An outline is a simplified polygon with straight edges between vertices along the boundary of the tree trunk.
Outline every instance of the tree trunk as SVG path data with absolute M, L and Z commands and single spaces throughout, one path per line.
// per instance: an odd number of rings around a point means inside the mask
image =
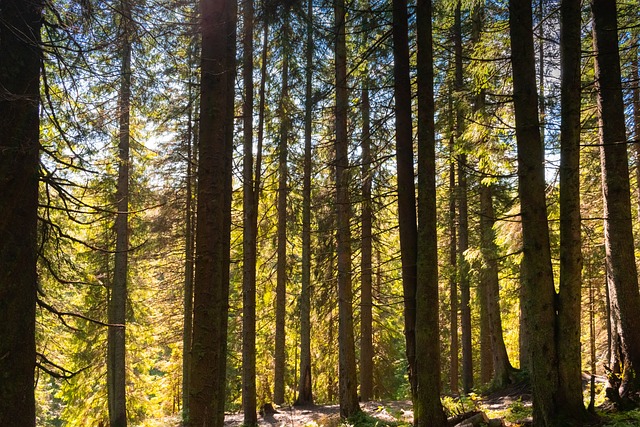
M 3 0 L 0 10 L 0 86 L 4 94 L 0 97 L 0 166 L 0 260 L 0 366 L 0 425 L 10 427 L 35 426 L 34 372 L 36 361 L 35 332 L 35 318 L 37 279 L 36 269 L 39 154 L 39 85 L 41 59 L 40 32 L 43 1 Z
M 372 187 L 370 121 L 370 112 L 368 72 L 365 67 L 362 91 L 362 120 L 363 124 L 362 135 L 362 203 L 361 234 L 361 329 L 360 368 L 360 399 L 364 402 L 369 401 L 373 396 L 373 322 L 372 311 L 373 307 L 372 290 L 372 206 L 371 191 Z
M 582 270 L 580 196 L 580 136 L 581 86 L 580 70 L 581 50 L 581 0 L 562 0 L 561 7 L 561 129 L 560 185 L 560 276 L 557 337 L 559 387 L 556 400 L 560 412 L 566 414 L 566 418 L 581 419 L 585 414 L 581 383 L 581 304 Z
M 637 207 L 637 219 L 640 223 L 640 60 L 639 56 L 640 52 L 640 47 L 636 46 L 632 63 L 631 81 L 633 82 L 632 93 L 634 133 L 634 140 L 633 145 L 635 156 L 636 199 Z M 640 36 L 636 35 L 636 40 L 640 40 Z
M 598 107 L 600 123 L 602 185 L 604 198 L 605 236 L 606 264 L 611 286 L 609 290 L 612 314 L 616 321 L 621 348 L 623 378 L 620 393 L 623 400 L 631 390 L 638 390 L 639 375 L 634 374 L 640 370 L 640 318 L 636 315 L 640 307 L 640 297 L 634 253 L 630 198 L 630 193 L 624 108 L 622 94 L 615 2 L 600 0 L 592 0 L 594 44 L 596 55 L 596 86 L 598 94 Z
M 256 262 L 257 240 L 257 217 L 253 177 L 253 112 L 254 106 L 253 81 L 253 29 L 254 9 L 253 0 L 245 0 L 243 10 L 243 76 L 244 92 L 243 115 L 243 279 L 242 340 L 242 388 L 243 424 L 248 427 L 257 426 L 256 367 Z
M 480 288 L 483 289 L 484 299 L 482 303 L 486 310 L 492 362 L 492 386 L 498 389 L 510 384 L 513 369 L 509 360 L 503 336 L 499 294 L 499 281 L 497 257 L 498 249 L 495 240 L 495 234 L 494 230 L 495 218 L 493 203 L 492 186 L 484 184 L 480 184 L 480 222 L 482 267 Z
M 452 132 L 449 145 L 450 154 L 449 177 L 449 229 L 450 237 L 449 264 L 451 268 L 451 275 L 449 279 L 450 299 L 450 326 L 451 330 L 450 355 L 450 387 L 453 394 L 458 394 L 459 358 L 458 317 L 458 302 L 457 279 L 456 269 L 457 263 L 456 213 L 455 207 L 456 203 L 456 193 L 454 149 L 453 125 L 450 130 Z
M 397 178 L 398 194 L 398 212 L 404 305 L 404 330 L 406 345 L 406 352 L 408 363 L 408 375 L 413 397 L 415 398 L 416 387 L 415 374 L 416 351 L 415 336 L 416 314 L 416 298 L 415 294 L 417 283 L 417 231 L 415 199 L 415 178 L 413 160 L 413 152 L 411 106 L 411 87 L 409 61 L 407 0 L 393 0 L 393 26 L 394 84 L 396 135 Z
M 133 23 L 131 15 L 131 7 L 128 0 L 123 0 L 120 4 L 121 8 L 119 12 L 123 30 L 122 34 L 120 88 L 118 112 L 119 118 L 118 170 L 116 197 L 116 203 L 117 211 L 115 223 L 116 242 L 113 281 L 110 294 L 108 312 L 108 350 L 107 365 L 109 417 L 111 427 L 123 427 L 127 425 L 126 397 L 126 353 L 125 332 L 126 316 L 129 237 L 128 226 L 129 196 L 129 173 L 130 163 L 129 159 L 130 125 L 131 71 L 131 52 L 133 32 Z
M 446 419 L 440 398 L 440 357 L 437 229 L 436 204 L 436 162 L 435 149 L 436 145 L 434 120 L 435 110 L 434 106 L 432 16 L 431 0 L 418 0 L 416 7 L 417 53 L 418 139 L 418 214 L 417 278 L 415 313 L 415 342 L 416 346 L 415 363 L 414 425 L 420 427 L 446 427 Z
M 518 161 L 519 193 L 521 205 L 524 279 L 521 285 L 523 293 L 522 305 L 527 323 L 535 328 L 536 333 L 529 334 L 529 350 L 533 391 L 534 425 L 545 426 L 553 424 L 557 412 L 555 396 L 558 386 L 557 363 L 555 343 L 555 293 L 551 258 L 545 194 L 544 151 L 540 135 L 540 127 L 537 108 L 535 65 L 533 41 L 531 0 L 511 0 L 509 4 L 513 75 L 514 99 Z
M 230 66 L 235 59 L 235 28 L 236 6 L 232 0 L 200 0 L 202 38 L 200 122 L 197 211 L 196 246 L 197 255 L 194 284 L 194 310 L 189 419 L 187 426 L 222 426 L 224 420 L 227 325 L 229 278 L 229 242 L 225 241 L 228 236 L 230 212 L 230 185 L 231 170 L 229 162 L 230 140 L 233 124 L 231 89 L 236 67 Z
M 460 1 L 458 1 L 455 12 L 454 27 L 454 59 L 455 65 L 456 115 L 456 137 L 458 149 L 461 153 L 457 155 L 458 173 L 458 186 L 457 190 L 458 208 L 458 273 L 457 277 L 459 281 L 461 297 L 461 327 L 462 349 L 462 383 L 464 392 L 469 393 L 473 387 L 473 366 L 471 313 L 469 265 L 464 255 L 469 246 L 467 184 L 466 172 L 467 164 L 466 147 L 462 146 L 462 136 L 464 129 L 464 119 L 461 95 L 464 85 L 463 81 L 462 52 L 461 7 Z
M 353 320 L 351 270 L 351 235 L 350 224 L 349 171 L 347 120 L 348 110 L 347 77 L 347 58 L 345 28 L 346 13 L 344 0 L 337 0 L 334 7 L 336 31 L 335 60 L 336 103 L 335 111 L 336 129 L 335 151 L 336 191 L 337 245 L 338 266 L 339 352 L 339 374 L 340 412 L 342 417 L 347 418 L 352 416 L 360 411 L 357 393 L 357 378 Z
M 287 183 L 287 165 L 289 129 L 290 125 L 289 108 L 289 35 L 290 31 L 289 24 L 289 11 L 285 9 L 284 14 L 282 42 L 282 57 L 281 96 L 279 108 L 280 130 L 278 151 L 279 163 L 277 199 L 278 224 L 277 229 L 277 272 L 276 295 L 276 311 L 275 350 L 274 394 L 273 399 L 276 404 L 280 405 L 284 403 L 285 397 L 286 338 L 285 332 L 286 308 L 287 264 L 287 198 L 288 194 Z
M 313 58 L 313 0 L 307 0 L 306 55 L 305 85 L 304 153 L 303 182 L 302 267 L 302 279 L 300 299 L 300 374 L 297 397 L 295 405 L 313 405 L 311 360 L 311 217 L 311 182 L 312 160 L 312 110 L 314 105 L 312 98 Z

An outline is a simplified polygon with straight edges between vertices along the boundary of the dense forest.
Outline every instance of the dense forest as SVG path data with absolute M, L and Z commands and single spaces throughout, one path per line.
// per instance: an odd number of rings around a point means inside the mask
M 258 426 L 259 412 L 278 407 L 338 404 L 341 419 L 358 419 L 363 402 L 410 400 L 414 426 L 446 427 L 456 401 L 518 385 L 531 391 L 533 426 L 575 426 L 601 423 L 602 409 L 640 414 L 640 298 L 636 254 L 640 249 L 640 1 L 625 0 L 0 0 L 0 426 L 224 426 L 225 413 L 242 412 L 244 426 Z

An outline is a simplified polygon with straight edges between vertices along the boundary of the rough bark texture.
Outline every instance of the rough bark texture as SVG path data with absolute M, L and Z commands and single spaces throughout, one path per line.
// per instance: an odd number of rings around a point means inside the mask
M 440 354 L 438 278 L 436 199 L 436 181 L 434 106 L 432 16 L 431 0 L 418 0 L 416 5 L 417 43 L 418 133 L 418 224 L 416 307 L 415 335 L 416 349 L 415 366 L 414 425 L 420 427 L 446 427 L 446 419 L 440 398 Z
M 39 118 L 40 34 L 42 1 L 12 0 L 3 0 L 0 10 L 0 85 L 3 93 L 0 97 L 0 202 L 0 301 L 0 425 L 10 427 L 26 427 L 35 425 L 34 372 L 36 360 L 35 333 L 37 230 L 39 147 Z
M 594 45 L 596 56 L 596 86 L 598 94 L 598 109 L 600 118 L 601 160 L 602 182 L 604 201 L 606 265 L 610 286 L 610 308 L 619 339 L 624 376 L 619 394 L 624 398 L 626 393 L 633 389 L 638 389 L 638 374 L 640 367 L 640 318 L 637 314 L 640 309 L 640 297 L 634 253 L 625 121 L 622 93 L 615 2 L 595 0 L 592 2 Z
M 524 272 L 522 285 L 523 297 L 522 302 L 526 320 L 531 332 L 529 336 L 529 352 L 531 364 L 531 377 L 533 390 L 534 426 L 552 426 L 557 409 L 555 400 L 558 383 L 555 341 L 555 293 L 551 260 L 545 193 L 544 160 L 544 150 L 541 140 L 537 104 L 535 65 L 533 42 L 531 0 L 511 0 L 509 4 L 510 18 L 511 58 L 513 70 L 514 101 L 518 158 L 519 194 L 521 204 Z
M 339 343 L 339 399 L 341 416 L 345 418 L 351 417 L 360 411 L 357 393 L 357 377 L 355 347 L 353 327 L 353 304 L 351 269 L 351 249 L 349 179 L 348 170 L 349 166 L 348 149 L 347 117 L 348 111 L 347 76 L 347 57 L 345 31 L 346 13 L 344 0 L 337 0 L 334 6 L 336 31 L 335 60 L 336 104 L 335 110 L 336 126 L 335 155 L 336 175 L 336 202 L 338 275 Z
M 295 403 L 297 405 L 309 405 L 313 404 L 311 361 L 311 229 L 311 189 L 312 149 L 312 111 L 313 107 L 312 92 L 313 62 L 313 0 L 307 0 L 306 57 L 305 83 L 304 155 L 303 178 L 302 237 L 302 260 L 300 306 L 300 374 L 297 397 Z
M 373 397 L 373 323 L 372 311 L 373 307 L 372 288 L 372 205 L 371 193 L 372 181 L 371 162 L 370 113 L 369 90 L 366 76 L 362 89 L 362 120 L 363 124 L 361 145 L 362 149 L 362 172 L 363 182 L 362 186 L 361 251 L 361 319 L 360 374 L 360 400 L 365 402 Z M 367 71 L 363 74 L 367 76 Z
M 569 418 L 579 419 L 585 416 L 581 383 L 581 298 L 582 276 L 581 227 L 580 204 L 580 137 L 581 79 L 580 75 L 581 35 L 581 0 L 563 0 L 561 6 L 561 147 L 560 170 L 560 278 L 558 315 L 557 338 L 559 387 L 557 397 L 558 409 Z
M 451 128 L 452 133 L 449 145 L 450 156 L 449 175 L 449 231 L 450 235 L 449 262 L 451 270 L 449 281 L 450 299 L 450 350 L 450 387 L 452 393 L 457 394 L 459 390 L 458 386 L 459 366 L 459 350 L 458 327 L 458 298 L 456 266 L 457 266 L 457 245 L 456 224 L 455 193 L 456 184 L 455 175 L 454 149 L 453 124 Z
M 398 197 L 398 212 L 404 305 L 404 329 L 409 380 L 414 398 L 416 393 L 415 374 L 416 345 L 415 340 L 416 306 L 417 237 L 417 231 L 415 199 L 415 178 L 413 162 L 412 126 L 411 111 L 411 87 L 409 61 L 407 0 L 393 0 L 393 25 L 392 29 L 394 64 L 394 88 L 395 106 L 397 175 Z
M 116 240 L 113 279 L 109 297 L 108 320 L 110 325 L 108 329 L 108 346 L 107 365 L 109 418 L 111 427 L 123 427 L 127 425 L 126 397 L 126 355 L 125 334 L 127 294 L 128 259 L 129 241 L 128 221 L 129 201 L 129 175 L 130 109 L 131 87 L 131 53 L 133 29 L 133 22 L 131 16 L 131 5 L 125 0 L 120 3 L 121 10 L 119 12 L 123 30 L 122 34 L 120 87 L 118 112 L 119 116 L 118 171 L 116 198 L 117 211 L 115 223 Z
M 511 382 L 511 374 L 513 369 L 509 360 L 503 336 L 500 306 L 498 265 L 497 260 L 498 249 L 495 240 L 494 226 L 495 222 L 492 189 L 490 185 L 480 184 L 480 222 L 482 266 L 480 287 L 484 296 L 483 303 L 486 313 L 492 360 L 492 385 L 496 388 L 502 388 Z
M 283 56 L 281 82 L 281 96 L 279 108 L 280 126 L 279 144 L 278 149 L 279 166 L 278 170 L 279 178 L 278 182 L 277 199 L 278 224 L 277 229 L 277 271 L 276 294 L 276 319 L 274 363 L 275 368 L 274 377 L 274 389 L 273 402 L 279 405 L 283 404 L 285 399 L 286 336 L 285 332 L 286 310 L 287 264 L 287 172 L 288 142 L 290 130 L 290 118 L 288 109 L 289 101 L 289 35 L 290 31 L 289 24 L 289 13 L 287 9 L 284 13 L 282 41 L 283 39 L 282 52 Z
M 244 92 L 243 115 L 243 262 L 242 349 L 242 404 L 244 416 L 243 422 L 246 427 L 257 426 L 256 367 L 256 261 L 257 239 L 257 217 L 253 177 L 253 112 L 254 106 L 253 69 L 253 29 L 254 9 L 253 0 L 245 0 L 243 7 L 243 74 Z
M 197 253 L 194 286 L 194 310 L 190 402 L 188 426 L 223 426 L 224 418 L 228 298 L 229 286 L 229 244 L 228 240 L 230 224 L 230 180 L 231 176 L 230 159 L 233 118 L 231 90 L 234 76 L 236 3 L 232 0 L 200 0 L 202 42 L 199 151 L 196 249 Z

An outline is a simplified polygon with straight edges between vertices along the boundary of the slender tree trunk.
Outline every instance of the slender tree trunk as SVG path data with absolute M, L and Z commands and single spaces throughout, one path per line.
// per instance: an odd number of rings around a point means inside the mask
M 222 427 L 224 419 L 228 298 L 229 284 L 229 245 L 228 238 L 230 211 L 230 183 L 231 171 L 229 163 L 230 145 L 230 136 L 233 129 L 232 100 L 231 92 L 235 69 L 231 64 L 235 59 L 235 28 L 236 6 L 232 0 L 200 0 L 202 38 L 199 151 L 196 244 L 197 253 L 194 284 L 194 309 L 189 419 L 187 425 L 194 427 L 207 426 Z
M 551 260 L 545 192 L 544 161 L 544 148 L 541 140 L 537 101 L 532 24 L 532 13 L 531 0 L 511 0 L 509 3 L 514 95 L 518 160 L 519 194 L 521 203 L 524 275 L 522 285 L 523 295 L 522 304 L 528 324 L 534 326 L 536 333 L 529 336 L 529 350 L 533 391 L 534 426 L 546 426 L 554 424 L 557 411 L 555 397 L 558 386 L 557 361 L 555 343 L 555 293 Z
M 302 279 L 300 299 L 300 374 L 297 397 L 295 404 L 300 406 L 313 404 L 311 361 L 311 182 L 312 160 L 312 118 L 313 101 L 312 96 L 313 60 L 313 0 L 307 0 L 306 55 L 305 85 L 304 154 L 303 179 L 303 205 L 302 244 Z
M 469 393 L 473 387 L 473 366 L 471 313 L 469 265 L 465 257 L 469 244 L 468 217 L 467 186 L 466 170 L 467 164 L 466 147 L 461 146 L 461 139 L 464 129 L 464 115 L 462 109 L 461 93 L 464 87 L 463 78 L 462 49 L 461 4 L 458 0 L 455 12 L 454 23 L 454 48 L 456 104 L 456 137 L 459 153 L 457 157 L 458 171 L 458 232 L 459 237 L 458 244 L 458 278 L 460 286 L 461 298 L 462 364 L 462 383 L 464 392 Z
M 635 156 L 635 165 L 637 216 L 640 223 L 640 60 L 639 56 L 640 52 L 640 47 L 636 46 L 634 53 L 634 57 L 632 61 L 631 73 L 632 89 L 634 134 L 633 148 Z M 636 43 L 640 43 L 640 36 L 636 34 Z
M 285 330 L 286 312 L 287 259 L 287 198 L 288 194 L 287 179 L 288 164 L 287 163 L 290 120 L 289 115 L 289 42 L 289 11 L 284 11 L 282 57 L 283 55 L 281 80 L 282 88 L 279 110 L 280 122 L 280 139 L 278 148 L 279 160 L 279 177 L 277 195 L 278 225 L 277 230 L 277 268 L 276 301 L 275 359 L 274 386 L 273 402 L 279 405 L 284 404 L 285 396 L 286 340 Z
M 116 201 L 117 212 L 115 224 L 116 240 L 113 281 L 109 299 L 108 316 L 109 325 L 108 332 L 108 362 L 107 366 L 108 384 L 109 418 L 111 427 L 123 427 L 127 425 L 126 397 L 126 349 L 125 336 L 129 239 L 128 224 L 129 198 L 129 173 L 130 163 L 129 158 L 130 124 L 131 74 L 131 51 L 133 31 L 133 23 L 131 15 L 131 7 L 128 0 L 124 0 L 120 2 L 123 33 L 122 35 L 119 109 L 118 176 L 117 180 Z
M 581 0 L 563 0 L 561 4 L 561 110 L 560 205 L 560 277 L 557 337 L 559 387 L 556 400 L 560 412 L 565 413 L 567 418 L 580 419 L 586 415 L 583 400 L 581 382 L 581 306 L 582 268 L 580 198 L 580 134 L 581 88 L 580 68 L 581 52 Z
M 0 266 L 0 373 L 0 425 L 10 427 L 35 426 L 34 372 L 36 362 L 35 329 L 37 278 L 36 268 L 37 252 L 37 229 L 39 154 L 39 90 L 41 55 L 40 34 L 43 1 L 3 0 L 0 10 L 0 85 L 3 93 L 0 97 L 0 212 Z
M 496 388 L 502 388 L 510 383 L 513 369 L 509 360 L 503 336 L 499 295 L 499 281 L 497 257 L 498 249 L 495 240 L 495 234 L 494 230 L 495 218 L 492 189 L 491 185 L 480 184 L 480 222 L 482 267 L 480 288 L 483 289 L 484 299 L 483 304 L 486 308 L 486 313 L 492 360 L 492 386 Z
M 257 217 L 253 177 L 253 109 L 254 105 L 253 82 L 253 28 L 254 9 L 253 0 L 245 0 L 243 10 L 243 74 L 244 92 L 243 115 L 243 307 L 243 322 L 242 335 L 243 339 L 242 354 L 242 401 L 244 418 L 243 423 L 246 427 L 257 426 L 256 367 L 256 261 L 257 239 Z
M 452 95 L 449 98 L 449 116 L 450 128 L 449 151 L 449 211 L 448 224 L 450 240 L 449 245 L 449 264 L 451 271 L 449 280 L 450 300 L 450 326 L 451 330 L 450 345 L 450 386 L 452 394 L 457 394 L 459 391 L 458 379 L 459 375 L 459 349 L 458 326 L 458 302 L 457 269 L 457 245 L 456 222 L 456 195 L 455 162 L 455 151 L 454 146 L 455 138 L 454 133 L 453 104 Z
M 538 32 L 537 36 L 538 46 L 539 83 L 539 93 L 538 102 L 541 140 L 544 148 L 545 144 L 546 109 L 545 94 L 545 55 L 544 22 L 544 6 L 545 0 L 539 0 L 537 9 L 538 17 Z
M 418 427 L 443 427 L 447 425 L 445 415 L 440 398 L 440 357 L 437 229 L 436 206 L 436 179 L 434 82 L 433 57 L 432 18 L 431 0 L 418 0 L 416 6 L 417 56 L 418 135 L 418 205 L 417 283 L 415 296 L 416 300 L 415 311 L 415 342 L 416 346 L 415 363 L 414 425 Z
M 623 401 L 631 390 L 638 390 L 640 377 L 636 374 L 640 369 L 640 317 L 636 316 L 640 308 L 640 297 L 634 253 L 632 225 L 624 108 L 622 95 L 620 65 L 618 46 L 616 3 L 602 0 L 592 0 L 594 44 L 596 55 L 596 86 L 598 94 L 598 110 L 600 114 L 600 124 L 602 185 L 604 194 L 605 242 L 607 272 L 610 278 L 610 295 L 611 311 L 618 334 L 623 365 L 621 371 L 623 375 L 620 393 Z
M 352 416 L 360 411 L 357 393 L 357 378 L 355 348 L 353 328 L 353 304 L 351 269 L 351 247 L 349 180 L 348 138 L 347 127 L 348 104 L 347 83 L 347 57 L 345 32 L 346 18 L 346 12 L 344 0 L 337 0 L 334 5 L 336 32 L 335 60 L 336 104 L 335 110 L 336 130 L 335 150 L 337 242 L 338 267 L 339 349 L 339 368 L 340 412 L 342 417 L 347 418 Z
M 393 28 L 394 84 L 396 133 L 397 180 L 398 192 L 398 211 L 404 304 L 404 320 L 406 348 L 409 381 L 414 399 L 416 391 L 415 371 L 416 355 L 415 333 L 416 317 L 417 255 L 418 244 L 415 199 L 415 176 L 413 162 L 412 125 L 411 110 L 411 87 L 409 61 L 407 0 L 393 0 Z
M 372 290 L 372 203 L 371 195 L 372 179 L 371 163 L 370 112 L 369 90 L 367 77 L 368 71 L 365 67 L 364 80 L 362 86 L 362 120 L 363 124 L 362 135 L 362 211 L 361 226 L 362 230 L 361 251 L 361 337 L 360 360 L 360 398 L 364 403 L 373 397 L 373 322 L 372 311 L 373 307 Z

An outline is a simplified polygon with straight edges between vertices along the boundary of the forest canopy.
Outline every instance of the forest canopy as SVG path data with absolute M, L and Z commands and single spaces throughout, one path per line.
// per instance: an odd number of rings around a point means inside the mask
M 512 387 L 526 389 L 533 402 L 530 421 L 535 427 L 596 424 L 601 410 L 632 411 L 640 405 L 640 298 L 637 268 L 640 228 L 640 3 L 630 0 L 0 0 L 0 426 L 224 426 L 225 414 L 242 412 L 244 426 L 254 426 L 277 407 L 339 404 L 340 418 L 362 420 L 361 408 L 366 401 L 412 401 L 413 425 L 442 427 L 459 411 L 450 404 Z

